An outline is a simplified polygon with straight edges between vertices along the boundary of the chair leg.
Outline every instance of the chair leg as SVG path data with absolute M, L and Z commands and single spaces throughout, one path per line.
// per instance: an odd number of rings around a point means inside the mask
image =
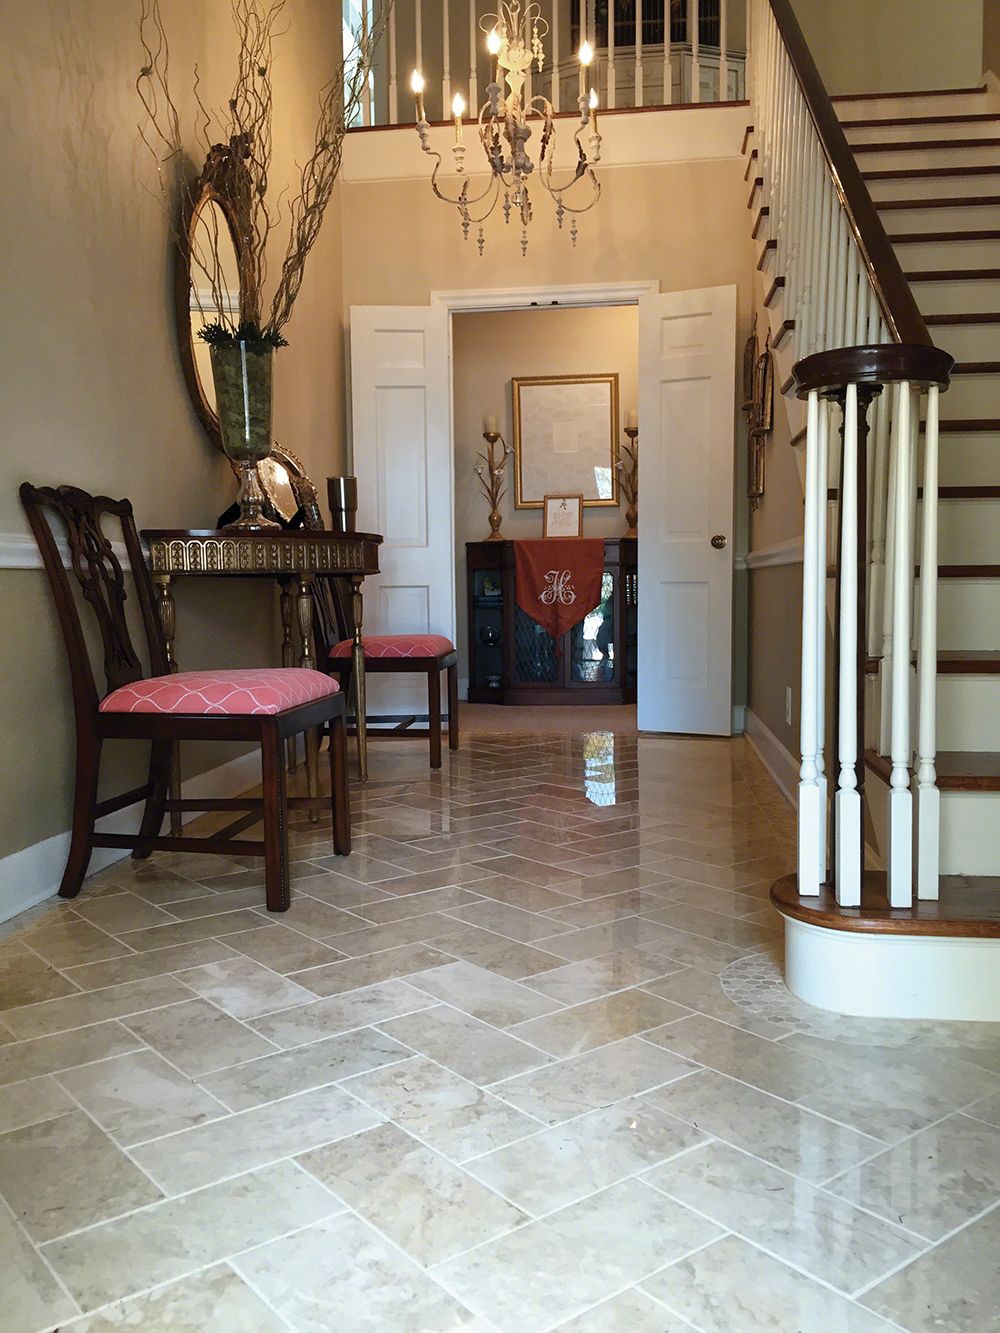
M 283 749 L 276 724 L 272 721 L 263 723 L 261 737 L 263 816 L 265 855 L 265 890 L 266 906 L 269 911 L 284 912 L 290 904 L 288 840 L 287 835 L 286 776 Z
M 307 780 L 307 792 L 310 797 L 315 797 L 319 795 L 319 781 L 318 776 L 320 737 L 320 731 L 315 728 L 311 728 L 305 732 L 305 741 Z M 318 821 L 318 810 L 310 809 L 308 813 L 309 822 L 314 823 Z
M 458 750 L 459 746 L 458 685 L 457 664 L 452 663 L 447 669 L 448 718 L 449 748 L 453 751 Z
M 158 835 L 162 825 L 164 814 L 164 805 L 168 791 L 170 779 L 172 746 L 170 741 L 152 741 L 151 746 L 149 776 L 150 793 L 147 797 L 139 833 L 140 838 L 152 838 Z M 132 853 L 132 859 L 140 860 L 148 858 L 152 849 L 148 844 L 138 843 Z
M 344 715 L 332 718 L 330 729 L 330 742 L 329 747 L 334 850 L 336 854 L 346 856 L 351 853 L 350 810 L 346 724 Z
M 59 890 L 59 897 L 74 898 L 80 891 L 92 853 L 101 749 L 100 741 L 88 736 L 77 743 L 74 803 L 70 850 Z
M 440 671 L 436 666 L 428 672 L 428 704 L 430 751 L 430 765 L 432 769 L 440 769 L 442 765 L 442 743 Z

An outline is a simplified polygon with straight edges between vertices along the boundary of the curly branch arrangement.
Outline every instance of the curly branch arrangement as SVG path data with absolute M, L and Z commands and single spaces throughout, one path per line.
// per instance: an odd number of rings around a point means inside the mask
M 375 55 L 393 0 L 375 0 L 374 10 L 354 35 L 353 49 L 321 91 L 314 145 L 302 168 L 298 192 L 288 205 L 289 236 L 279 276 L 268 307 L 264 293 L 268 276 L 268 240 L 281 218 L 281 196 L 273 200 L 269 187 L 272 152 L 272 49 L 287 0 L 230 0 L 238 48 L 235 82 L 224 110 L 212 112 L 203 99 L 198 68 L 194 67 L 195 139 L 218 169 L 228 174 L 227 195 L 233 203 L 238 244 L 240 291 L 238 318 L 230 313 L 227 284 L 222 270 L 214 209 L 210 213 L 208 245 L 192 246 L 192 267 L 201 273 L 210 289 L 219 334 L 249 336 L 278 345 L 301 286 L 306 260 L 317 237 L 340 170 L 346 129 L 359 116 Z M 135 85 L 148 119 L 138 132 L 156 162 L 159 190 L 178 244 L 183 240 L 176 210 L 179 199 L 183 218 L 194 208 L 196 183 L 188 168 L 179 112 L 170 90 L 170 48 L 158 0 L 141 0 L 139 37 L 144 57 Z

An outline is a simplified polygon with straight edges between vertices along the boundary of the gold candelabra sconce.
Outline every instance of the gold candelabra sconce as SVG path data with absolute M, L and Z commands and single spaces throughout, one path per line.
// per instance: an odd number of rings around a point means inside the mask
M 621 455 L 616 464 L 619 475 L 619 487 L 627 506 L 625 515 L 627 530 L 623 535 L 628 538 L 638 537 L 637 525 L 638 521 L 637 503 L 638 499 L 638 421 L 635 412 L 629 411 L 624 431 L 630 442 L 621 446 Z
M 500 530 L 502 519 L 499 507 L 506 492 L 506 478 L 507 460 L 513 451 L 497 429 L 496 417 L 487 417 L 484 421 L 483 437 L 488 447 L 477 454 L 478 462 L 475 469 L 483 495 L 490 504 L 489 522 L 491 531 L 487 540 L 492 541 L 504 540 Z M 499 455 L 495 449 L 499 443 L 500 447 Z
M 751 334 L 744 348 L 742 409 L 748 420 L 748 469 L 747 492 L 752 510 L 757 510 L 765 491 L 765 441 L 773 428 L 773 354 L 770 344 L 770 332 L 766 336 L 763 351 L 759 349 L 757 334 L 757 318 L 755 314 Z

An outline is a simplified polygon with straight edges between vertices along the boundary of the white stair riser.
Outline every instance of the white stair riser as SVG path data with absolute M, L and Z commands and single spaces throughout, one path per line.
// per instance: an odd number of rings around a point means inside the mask
M 878 118 L 883 119 L 924 116 L 948 116 L 983 113 L 991 110 L 984 91 L 978 90 L 961 92 L 929 92 L 914 96 L 875 95 L 856 99 L 833 98 L 834 107 L 841 121 Z
M 972 361 L 996 360 L 1000 354 L 1000 322 L 994 323 L 944 325 L 930 326 L 930 332 L 935 344 L 948 352 L 959 362 Z M 946 413 L 956 419 L 960 414 L 944 407 L 950 395 L 950 390 L 942 400 L 942 417 L 946 418 Z
M 886 230 L 891 233 L 906 232 L 948 232 L 978 230 L 1000 230 L 1000 204 L 985 202 L 972 205 L 960 205 L 945 207 L 924 207 L 918 206 L 904 208 L 880 209 L 880 216 Z M 928 195 L 915 193 L 907 197 L 918 202 L 926 199 Z
M 952 314 L 972 312 L 991 312 L 1000 310 L 1000 279 L 978 279 L 931 281 L 911 281 L 911 288 L 923 316 L 937 314 Z M 1000 253 L 998 253 L 996 266 L 1000 269 Z M 1000 360 L 999 350 L 995 359 Z
M 904 125 L 844 126 L 845 134 L 851 147 L 864 144 L 890 142 L 911 143 L 915 142 L 930 143 L 944 139 L 979 138 L 994 137 L 1000 134 L 1000 118 L 994 117 L 990 120 L 969 122 L 962 121 L 925 123 L 911 121 Z
M 1000 457 L 1000 436 L 985 432 L 970 434 L 948 434 L 941 437 L 944 444 L 940 456 L 940 485 L 998 485 L 998 461 Z
M 950 751 L 1000 751 L 1000 674 L 970 675 L 939 675 L 937 686 L 937 749 Z
M 953 377 L 946 395 L 942 400 L 942 419 L 965 419 L 976 418 L 1000 419 L 1000 375 L 961 374 Z M 996 333 L 995 359 L 1000 361 L 1000 323 L 994 326 Z M 1000 457 L 997 458 L 996 481 L 1000 485 Z
M 950 240 L 942 242 L 909 242 L 905 240 L 906 229 L 901 229 L 889 222 L 885 228 L 890 237 L 896 237 L 893 245 L 903 270 L 961 268 L 989 268 L 997 266 L 998 244 L 997 240 Z M 933 227 L 925 230 L 937 233 L 941 228 Z
M 940 868 L 942 874 L 996 875 L 1000 866 L 1000 792 L 943 791 L 941 795 Z
M 939 563 L 944 565 L 955 564 L 1000 564 L 1000 499 L 990 500 L 940 500 L 938 510 L 939 532 Z M 919 532 L 922 505 L 918 505 L 918 560 L 920 551 Z M 996 595 L 1000 601 L 1000 581 L 996 586 Z
M 943 649 L 964 650 L 995 650 L 1000 640 L 1000 582 L 994 579 L 946 579 L 938 580 L 938 646 Z
M 940 144 L 912 149 L 866 149 L 863 144 L 856 147 L 855 156 L 862 171 L 900 169 L 921 169 L 942 166 L 985 166 L 996 165 L 998 150 L 995 145 L 988 143 L 982 146 L 960 147 L 946 147 Z M 959 137 L 979 138 L 971 135 Z
M 966 174 L 945 177 L 870 179 L 866 181 L 872 198 L 877 202 L 930 197 L 950 197 L 988 196 L 1000 194 L 1000 169 L 990 174 Z M 864 169 L 877 171 L 879 167 L 869 166 Z

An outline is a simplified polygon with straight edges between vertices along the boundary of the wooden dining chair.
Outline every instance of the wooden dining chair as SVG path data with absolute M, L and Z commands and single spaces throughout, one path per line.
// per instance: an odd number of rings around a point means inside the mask
M 129 500 L 95 496 L 71 486 L 37 488 L 25 483 L 19 491 L 50 582 L 68 658 L 76 727 L 76 778 L 70 851 L 58 893 L 67 899 L 78 895 L 94 848 L 132 849 L 133 858 L 143 859 L 155 850 L 264 857 L 266 907 L 281 912 L 290 906 L 287 809 L 327 807 L 326 797 L 287 797 L 283 741 L 299 732 L 329 726 L 333 847 L 340 856 L 351 852 L 344 698 L 336 682 L 321 671 L 297 668 L 170 672 L 153 588 Z M 167 799 L 172 746 L 183 740 L 257 742 L 262 758 L 262 798 Z M 110 799 L 97 800 L 102 747 L 107 740 L 140 740 L 151 744 L 148 782 Z M 228 826 L 206 837 L 159 836 L 166 810 L 243 812 Z M 126 613 L 128 599 L 123 565 L 105 529 L 105 519 L 118 526 L 132 576 L 149 662 L 148 675 L 132 641 Z M 97 821 L 138 801 L 145 803 L 138 834 L 101 834 Z M 80 612 L 82 602 L 88 605 L 96 622 L 105 688 L 99 691 Z M 263 842 L 240 838 L 236 835 L 263 821 Z M 66 563 L 57 535 L 60 526 L 68 549 Z
M 362 635 L 366 673 L 419 673 L 427 676 L 428 708 L 428 729 L 431 769 L 440 769 L 442 764 L 441 672 L 447 672 L 448 727 L 449 749 L 459 749 L 457 653 L 453 643 L 446 636 L 432 634 Z M 350 597 L 340 578 L 326 575 L 321 581 L 325 595 L 315 597 L 316 614 L 314 622 L 318 661 L 326 658 L 329 670 L 339 678 L 342 689 L 350 680 L 355 628 L 350 612 Z

